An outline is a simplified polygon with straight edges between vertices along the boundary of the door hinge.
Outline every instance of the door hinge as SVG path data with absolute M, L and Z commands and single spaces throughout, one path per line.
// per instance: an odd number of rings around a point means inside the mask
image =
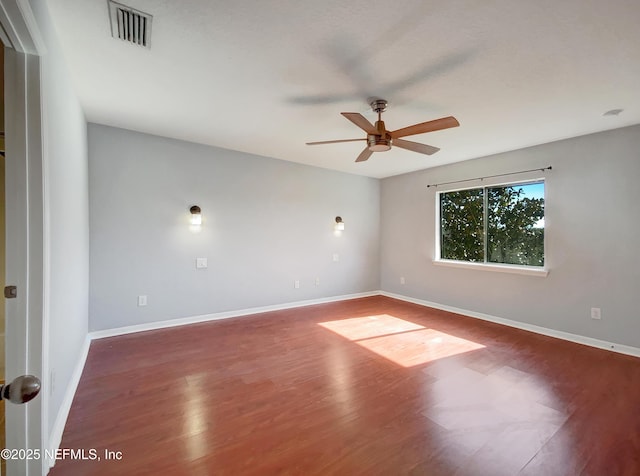
M 9 285 L 11 286 L 6 286 L 4 289 L 4 294 L 5 298 L 9 299 L 16 298 L 17 296 L 17 287 L 13 285 Z

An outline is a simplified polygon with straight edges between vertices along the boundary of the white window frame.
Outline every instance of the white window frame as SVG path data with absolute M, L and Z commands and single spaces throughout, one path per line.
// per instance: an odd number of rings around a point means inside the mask
M 466 261 L 445 259 L 441 258 L 441 229 L 440 202 L 442 194 L 465 190 L 473 190 L 497 187 L 505 187 L 532 184 L 541 182 L 544 183 L 545 215 L 546 216 L 547 183 L 544 177 L 531 178 L 506 182 L 498 181 L 494 182 L 490 181 L 485 181 L 481 184 L 474 186 L 444 188 L 436 191 L 435 198 L 435 250 L 433 264 L 439 266 L 496 272 L 509 273 L 541 277 L 545 277 L 549 274 L 547 254 L 547 236 L 546 219 L 545 222 L 544 252 L 545 254 L 544 266 L 533 266 L 480 262 L 472 262 Z

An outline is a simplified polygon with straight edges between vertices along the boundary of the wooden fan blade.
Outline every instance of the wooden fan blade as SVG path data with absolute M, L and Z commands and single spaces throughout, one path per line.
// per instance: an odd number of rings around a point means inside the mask
M 412 151 L 428 155 L 431 155 L 439 151 L 440 149 L 436 147 L 428 145 L 401 139 L 393 139 L 392 145 L 395 146 Z
M 341 114 L 356 125 L 369 134 L 377 134 L 377 130 L 374 125 L 369 122 L 366 118 L 359 113 L 346 112 L 342 112 Z
M 346 142 L 361 141 L 365 141 L 368 139 L 360 138 L 359 139 L 355 139 L 335 140 L 325 141 L 311 142 L 307 142 L 306 145 L 315 145 L 326 144 L 341 143 Z
M 442 118 L 410 126 L 390 132 L 392 139 L 413 135 L 445 129 L 460 126 L 459 122 L 452 116 Z
M 362 162 L 368 160 L 369 158 L 373 153 L 368 147 L 362 151 L 358 157 L 355 162 Z

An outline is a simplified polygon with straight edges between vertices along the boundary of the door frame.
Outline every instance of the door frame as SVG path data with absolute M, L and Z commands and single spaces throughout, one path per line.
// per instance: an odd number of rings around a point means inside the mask
M 0 0 L 0 39 L 5 46 L 5 107 L 6 140 L 5 174 L 6 239 L 6 283 L 18 286 L 18 298 L 6 300 L 6 347 L 6 381 L 22 374 L 34 374 L 42 380 L 43 386 L 40 396 L 26 405 L 6 405 L 7 448 L 39 449 L 42 453 L 48 446 L 47 436 L 48 384 L 44 355 L 45 296 L 46 290 L 45 275 L 46 258 L 44 174 L 43 169 L 41 84 L 40 79 L 40 55 L 44 53 L 44 45 L 28 0 Z M 31 476 L 46 474 L 49 467 L 45 457 L 38 460 L 7 460 L 7 473 Z

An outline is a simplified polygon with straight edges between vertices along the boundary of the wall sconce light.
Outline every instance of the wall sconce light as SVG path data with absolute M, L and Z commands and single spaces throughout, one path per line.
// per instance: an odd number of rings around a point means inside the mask
M 334 228 L 335 231 L 344 231 L 345 227 L 345 225 L 342 218 L 339 216 L 338 215 L 335 219 L 335 223 Z
M 191 225 L 194 226 L 200 226 L 202 223 L 202 219 L 201 210 L 199 206 L 195 205 L 190 208 L 191 218 Z

